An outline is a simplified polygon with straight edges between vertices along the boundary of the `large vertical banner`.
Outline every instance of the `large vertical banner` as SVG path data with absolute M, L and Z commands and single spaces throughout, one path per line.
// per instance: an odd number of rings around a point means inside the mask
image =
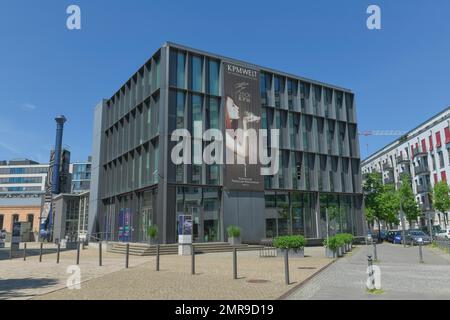
M 225 156 L 226 164 L 225 168 L 224 185 L 229 190 L 237 190 L 260 191 L 264 191 L 263 178 L 260 172 L 260 165 L 258 162 L 258 139 L 261 120 L 261 109 L 259 87 L 259 71 L 236 65 L 224 62 L 224 86 L 225 108 Z

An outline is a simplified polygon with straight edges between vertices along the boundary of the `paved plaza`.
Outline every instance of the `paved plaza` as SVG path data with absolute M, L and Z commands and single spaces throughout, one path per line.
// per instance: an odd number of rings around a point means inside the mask
M 401 245 L 395 245 L 386 243 L 377 246 L 377 253 L 379 261 L 376 265 L 381 269 L 381 294 L 367 294 L 365 285 L 367 278 L 366 270 L 367 266 L 367 254 L 373 254 L 373 248 L 364 246 L 353 254 L 340 259 L 290 295 L 287 299 L 298 300 L 310 299 L 319 300 L 353 299 L 351 300 L 372 299 L 376 300 L 383 299 L 450 299 L 450 255 L 436 248 L 424 247 L 423 253 L 424 263 L 419 263 L 419 250 L 417 246 L 405 248 Z
M 130 256 L 130 269 L 124 269 L 124 255 L 104 252 L 103 267 L 98 267 L 98 249 L 92 248 L 81 251 L 80 266 L 82 281 L 80 290 L 66 289 L 66 282 L 70 274 L 66 273 L 67 267 L 76 263 L 76 251 L 61 252 L 61 262 L 57 266 L 55 253 L 47 253 L 40 264 L 38 256 L 33 256 L 24 261 L 19 256 L 13 260 L 5 259 L 0 260 L 0 299 L 174 299 L 276 299 L 334 261 L 324 257 L 324 249 L 321 247 L 305 248 L 306 258 L 290 258 L 290 285 L 285 285 L 284 270 L 284 262 L 282 257 L 259 257 L 259 251 L 250 251 L 238 252 L 238 279 L 233 281 L 232 252 L 200 254 L 196 255 L 196 275 L 191 275 L 191 256 L 163 255 L 160 259 L 160 272 L 155 271 L 155 257 Z

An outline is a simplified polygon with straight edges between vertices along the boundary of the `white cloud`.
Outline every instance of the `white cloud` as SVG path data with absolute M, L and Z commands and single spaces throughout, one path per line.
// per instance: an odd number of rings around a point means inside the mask
M 37 109 L 37 106 L 33 104 L 29 103 L 25 103 L 21 105 L 21 108 L 24 110 L 33 110 Z

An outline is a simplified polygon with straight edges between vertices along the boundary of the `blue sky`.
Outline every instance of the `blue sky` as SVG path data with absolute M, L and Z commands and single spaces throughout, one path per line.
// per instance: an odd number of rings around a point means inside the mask
M 171 41 L 295 74 L 353 89 L 357 97 L 357 111 L 360 130 L 408 130 L 450 105 L 450 0 L 421 1 L 417 0 L 373 1 L 355 0 L 263 1 L 202 1 L 134 0 L 122 1 L 90 0 L 84 1 L 44 0 L 40 1 L 0 0 L 0 159 L 27 157 L 43 162 L 48 161 L 49 151 L 54 142 L 54 115 L 63 114 L 68 118 L 64 138 L 72 153 L 72 160 L 84 160 L 91 152 L 91 139 L 93 107 L 100 99 L 110 97 L 151 55 L 164 41 Z M 80 5 L 82 12 L 82 31 L 69 31 L 66 27 L 66 7 L 71 4 Z M 382 31 L 369 31 L 366 26 L 366 9 L 371 4 L 380 5 L 382 12 Z M 360 138 L 361 152 L 363 157 L 391 141 L 395 137 L 372 137 Z

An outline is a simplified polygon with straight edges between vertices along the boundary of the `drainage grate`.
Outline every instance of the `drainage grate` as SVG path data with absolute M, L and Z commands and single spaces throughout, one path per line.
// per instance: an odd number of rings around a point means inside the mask
M 261 283 L 266 283 L 270 282 L 269 280 L 259 279 L 251 279 L 249 280 L 248 280 L 245 282 L 258 284 Z
M 315 267 L 298 267 L 298 269 L 309 270 L 313 270 L 318 268 Z

